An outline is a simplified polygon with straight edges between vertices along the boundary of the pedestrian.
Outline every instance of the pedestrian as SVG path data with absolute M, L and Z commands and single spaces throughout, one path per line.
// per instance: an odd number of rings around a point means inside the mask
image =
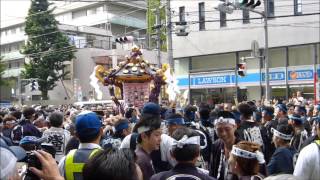
M 275 117 L 278 122 L 278 124 L 283 124 L 284 122 L 284 124 L 288 123 L 288 118 L 287 114 L 288 110 L 285 104 L 277 104 L 275 107 Z
M 234 145 L 233 145 L 228 162 L 229 162 L 230 171 L 234 174 L 236 174 L 238 178 L 238 180 L 262 180 L 263 176 L 259 173 L 259 164 L 261 164 L 265 163 L 263 155 L 260 151 L 260 146 L 259 144 L 247 141 L 242 141 Z
M 119 149 L 122 141 L 127 135 L 131 134 L 131 126 L 129 120 L 124 118 L 120 118 L 114 125 L 114 129 L 115 131 L 113 135 L 105 135 L 101 143 L 103 148 L 106 149 L 110 148 Z
M 232 113 L 227 111 L 222 111 L 217 114 L 218 118 L 214 121 L 215 131 L 219 139 L 218 139 L 213 143 L 212 147 L 210 163 L 209 168 L 209 172 L 210 176 L 217 178 L 219 180 L 225 180 L 227 179 L 228 167 L 228 159 L 233 145 L 240 141 L 240 139 L 235 136 L 236 126 L 235 118 L 234 117 Z
M 297 151 L 295 152 L 300 152 L 301 149 L 304 142 L 308 137 L 308 133 L 307 132 L 304 128 L 303 121 L 301 118 L 301 116 L 297 114 L 293 114 L 293 115 L 289 117 L 289 124 L 293 126 L 294 130 L 294 135 L 290 143 L 292 148 L 293 148 Z
M 43 133 L 43 137 L 47 137 L 47 143 L 51 143 L 54 147 L 56 151 L 55 159 L 59 162 L 61 158 L 65 155 L 66 146 L 70 138 L 70 132 L 64 129 L 63 128 L 63 124 L 64 116 L 62 113 L 58 112 L 53 112 L 53 113 L 49 115 L 49 120 L 51 127 Z
M 15 117 L 11 115 L 6 115 L 3 119 L 3 127 L 2 132 L 3 136 L 4 136 L 8 138 L 12 137 L 11 136 L 11 132 L 13 128 L 16 124 L 17 122 Z
M 167 126 L 168 130 L 168 135 L 171 136 L 172 136 L 173 132 L 177 129 L 185 126 L 185 121 L 183 117 L 182 116 L 182 115 L 174 113 L 175 114 L 172 114 L 166 118 L 165 122 Z
M 113 180 L 143 180 L 142 173 L 139 167 L 135 162 L 135 157 L 133 152 L 129 149 L 108 149 L 98 153 L 86 163 L 83 169 L 83 180 L 106 180 L 104 179 Z
M 240 126 L 236 131 L 239 136 L 240 139 L 243 140 L 253 142 L 259 144 L 265 156 L 268 156 L 269 152 L 268 153 L 269 149 L 265 147 L 267 143 L 268 144 L 267 130 L 264 126 L 260 126 L 253 118 L 253 114 L 254 110 L 251 106 L 246 103 L 243 103 L 238 106 L 239 111 L 241 114 L 241 121 Z
M 12 141 L 15 145 L 18 145 L 21 139 L 26 136 L 35 136 L 39 138 L 43 135 L 42 134 L 33 124 L 33 122 L 36 118 L 36 112 L 34 108 L 28 107 L 23 110 L 23 114 L 24 118 L 14 127 L 11 133 L 11 137 Z
M 299 154 L 295 167 L 293 175 L 298 176 L 303 180 L 318 180 L 320 176 L 320 140 L 316 140 L 312 143 L 311 143 L 302 149 Z M 318 118 L 316 128 L 318 137 L 320 137 L 320 121 Z
M 210 176 L 197 169 L 195 165 L 200 154 L 200 137 L 196 131 L 183 127 L 185 128 L 180 128 L 175 131 L 172 136 L 175 140 L 172 147 L 172 157 L 177 160 L 177 165 L 172 169 L 170 171 L 166 171 L 153 175 L 150 180 L 176 179 L 192 179 L 197 180 L 195 179 L 208 180 L 212 180 L 216 179 Z
M 281 174 L 283 173 L 292 174 L 294 169 L 293 164 L 293 160 L 294 154 L 297 152 L 292 148 L 290 146 L 290 142 L 293 136 L 294 130 L 293 132 L 293 127 L 290 125 L 281 125 L 276 129 L 272 128 L 273 134 L 273 142 L 275 145 L 276 149 L 273 155 L 272 156 L 270 161 L 267 166 L 267 171 L 268 175 Z
M 135 126 L 133 131 L 138 133 L 137 142 L 138 144 L 136 149 L 135 152 L 137 156 L 137 163 L 140 167 L 142 171 L 143 177 L 143 179 L 150 179 L 150 178 L 155 172 L 154 166 L 153 166 L 150 153 L 155 150 L 159 150 L 161 141 L 161 137 L 162 131 L 160 127 L 161 127 L 161 121 L 160 116 L 145 116 L 143 114 L 140 120 Z
M 75 179 L 82 179 L 82 169 L 84 165 L 88 160 L 91 157 L 101 149 L 100 145 L 99 145 L 101 137 L 103 133 L 102 123 L 96 113 L 89 111 L 84 111 L 77 115 L 75 123 L 76 131 L 76 135 L 80 142 L 79 148 L 71 150 L 68 154 L 61 159 L 59 163 L 59 170 L 61 175 L 63 175 L 66 180 Z

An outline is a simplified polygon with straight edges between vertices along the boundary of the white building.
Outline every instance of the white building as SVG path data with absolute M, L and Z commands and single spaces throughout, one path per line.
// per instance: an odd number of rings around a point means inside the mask
M 92 95 L 93 90 L 89 85 L 89 74 L 86 79 L 83 75 L 83 71 L 74 68 L 79 67 L 84 68 L 94 67 L 97 57 L 103 54 L 105 60 L 98 62 L 107 66 L 112 64 L 112 60 L 107 60 L 111 58 L 106 58 L 112 49 L 115 49 L 117 46 L 114 41 L 114 37 L 128 35 L 132 35 L 138 39 L 144 39 L 146 32 L 146 2 L 71 2 L 56 2 L 57 7 L 54 12 L 55 15 L 60 24 L 59 29 L 70 37 L 70 41 L 78 48 L 78 52 L 75 53 L 76 57 L 71 64 L 65 69 L 71 72 L 70 77 L 64 80 L 64 83 L 58 82 L 58 86 L 52 91 L 49 91 L 49 99 L 57 101 L 63 100 L 68 96 L 72 99 L 73 95 L 79 93 L 74 91 L 74 84 L 80 87 L 82 84 L 81 96 L 88 97 Z M 11 79 L 12 81 L 9 87 L 1 87 L 1 100 L 18 100 L 20 91 L 18 79 L 25 62 L 25 57 L 19 51 L 27 38 L 24 32 L 24 19 L 22 18 L 9 22 L 1 23 L 1 55 L 7 68 L 3 76 L 5 78 Z M 21 85 L 21 97 L 26 100 L 31 99 L 36 100 L 40 98 L 40 92 L 29 92 L 30 87 Z M 143 47 L 145 46 L 144 42 L 136 42 Z M 88 52 L 90 56 L 83 56 L 84 51 Z M 94 71 L 92 68 L 85 71 Z M 27 83 L 22 79 L 23 84 Z
M 178 22 L 187 22 L 187 36 L 178 36 L 173 32 L 173 54 L 175 62 L 176 71 L 179 81 L 179 86 L 183 89 L 191 89 L 191 101 L 208 101 L 209 103 L 226 102 L 232 102 L 237 93 L 239 101 L 246 99 L 250 100 L 259 99 L 263 96 L 264 79 L 262 74 L 264 74 L 264 66 L 263 59 L 257 58 L 251 59 L 246 61 L 247 67 L 247 75 L 244 77 L 235 76 L 235 68 L 237 63 L 241 62 L 241 57 L 250 56 L 251 52 L 251 43 L 254 39 L 259 43 L 261 55 L 263 55 L 265 33 L 264 32 L 264 22 L 260 15 L 250 12 L 250 13 L 240 10 L 236 10 L 231 14 L 222 13 L 215 9 L 219 1 L 208 0 L 201 1 L 194 0 L 190 1 L 171 1 L 172 16 L 173 26 Z M 314 73 L 319 71 L 320 32 L 319 23 L 320 4 L 318 0 L 284 0 L 278 1 L 272 0 L 268 0 L 269 8 L 268 28 L 270 80 L 272 94 L 271 97 L 281 97 L 286 98 L 290 97 L 292 93 L 298 90 L 302 90 L 307 98 L 314 98 Z M 261 5 L 254 9 L 258 11 L 263 11 L 264 0 Z

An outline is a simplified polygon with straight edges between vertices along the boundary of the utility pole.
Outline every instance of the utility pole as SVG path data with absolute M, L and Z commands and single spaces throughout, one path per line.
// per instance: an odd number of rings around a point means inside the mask
M 167 27 L 167 47 L 168 61 L 171 69 L 174 70 L 173 54 L 172 43 L 172 30 L 171 13 L 171 9 L 170 0 L 166 0 L 166 7 L 167 7 L 166 11 Z
M 269 80 L 269 55 L 268 38 L 268 1 L 266 0 L 264 0 L 264 13 L 262 15 L 264 19 L 264 27 L 265 47 L 264 51 L 265 75 L 265 95 L 266 101 L 270 101 L 271 96 Z
M 156 26 L 157 30 L 156 28 L 157 37 L 156 42 L 157 40 L 157 57 L 158 67 L 161 68 L 161 26 L 162 28 L 161 24 L 160 11 L 160 9 L 158 5 L 156 8 Z

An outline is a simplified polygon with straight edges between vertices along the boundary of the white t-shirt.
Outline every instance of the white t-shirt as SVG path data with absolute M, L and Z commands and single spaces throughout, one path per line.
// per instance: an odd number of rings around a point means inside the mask
M 297 161 L 295 167 L 293 175 L 298 176 L 303 180 L 319 180 L 320 176 L 320 150 L 317 144 L 313 143 L 311 143 L 300 151 Z
M 58 163 L 63 156 L 64 156 L 66 148 L 66 146 L 70 138 L 70 132 L 62 128 L 51 127 L 51 128 L 45 131 L 44 130 L 43 136 L 46 136 L 47 138 L 47 142 L 53 144 L 54 148 L 55 146 L 56 152 L 55 158 Z
M 167 162 L 168 162 L 173 166 L 177 165 L 176 164 L 176 161 L 172 158 L 170 152 L 172 144 L 174 140 L 174 139 L 166 134 L 162 134 L 161 137 L 160 149 L 161 151 L 161 160 Z M 130 144 L 131 134 L 129 135 L 127 135 L 123 140 L 120 146 L 120 150 L 122 148 L 130 148 Z

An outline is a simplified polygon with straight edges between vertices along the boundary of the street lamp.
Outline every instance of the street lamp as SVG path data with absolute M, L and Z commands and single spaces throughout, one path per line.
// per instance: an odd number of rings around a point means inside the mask
M 251 12 L 261 15 L 261 16 L 264 20 L 264 36 L 265 42 L 264 55 L 265 75 L 265 100 L 269 102 L 270 100 L 270 94 L 269 71 L 269 61 L 268 40 L 268 10 L 267 5 L 268 7 L 268 1 L 264 0 L 264 11 L 260 12 L 261 11 L 254 10 L 255 7 L 260 5 L 261 4 L 260 0 L 249 0 L 251 1 L 245 0 L 239 0 L 234 3 L 235 4 L 228 2 L 219 4 L 217 8 L 216 9 L 223 12 L 231 14 L 233 11 L 233 9 L 243 9 L 248 10 Z

